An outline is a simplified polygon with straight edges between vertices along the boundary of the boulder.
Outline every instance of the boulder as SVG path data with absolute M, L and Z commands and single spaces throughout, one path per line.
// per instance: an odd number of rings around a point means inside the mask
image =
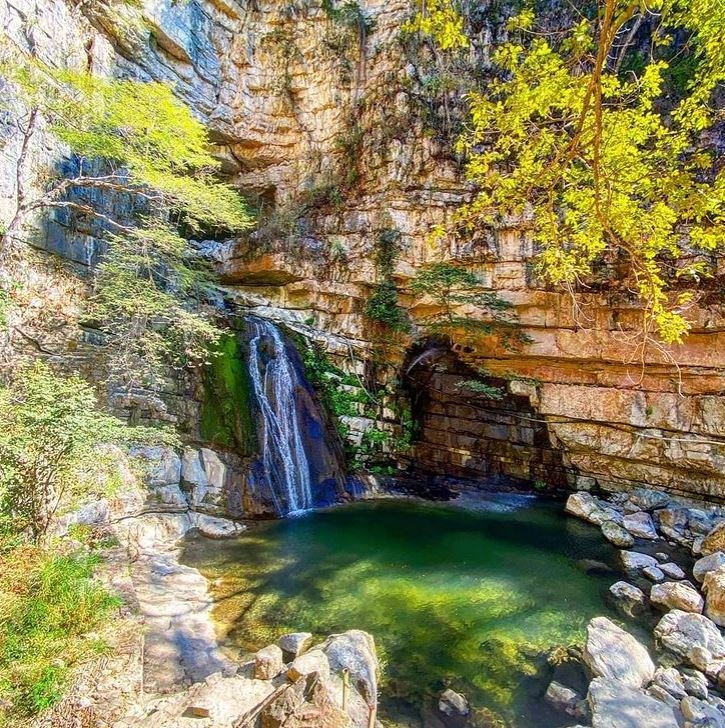
M 709 688 L 708 687 L 708 681 L 705 675 L 700 670 L 684 668 L 681 674 L 683 685 L 687 694 L 702 699 L 708 699 Z
M 590 684 L 587 698 L 592 712 L 592 728 L 655 728 L 679 728 L 674 709 L 663 702 L 645 694 L 642 690 L 625 685 L 618 681 L 597 676 Z
M 679 580 L 684 579 L 686 575 L 684 571 L 676 564 L 672 562 L 668 562 L 660 565 L 659 568 L 666 576 L 670 578 Z
M 642 511 L 649 511 L 666 508 L 671 501 L 671 497 L 666 493 L 652 489 L 642 488 L 635 488 L 628 495 L 628 502 L 632 504 L 638 509 Z
M 200 513 L 190 512 L 189 517 L 194 528 L 198 529 L 201 534 L 209 538 L 218 539 L 232 538 L 238 536 L 246 530 L 246 526 L 237 522 L 227 519 L 212 516 Z
M 725 565 L 722 565 L 717 568 L 705 574 L 703 581 L 702 589 L 706 596 L 705 603 L 705 615 L 718 625 L 725 626 Z
M 624 528 L 634 536 L 643 539 L 655 540 L 659 537 L 656 530 L 654 523 L 650 515 L 644 511 L 640 511 L 635 513 L 624 516 L 623 523 Z
M 716 551 L 697 560 L 693 567 L 693 575 L 697 581 L 702 582 L 704 579 L 707 572 L 712 571 L 725 564 L 725 552 L 721 551 Z
M 674 697 L 680 699 L 686 696 L 687 692 L 684 686 L 682 675 L 673 667 L 666 668 L 664 667 L 658 667 L 653 678 L 653 684 L 658 686 L 666 691 Z
M 576 516 L 596 525 L 600 525 L 605 521 L 609 520 L 621 523 L 622 519 L 622 515 L 617 509 L 586 492 L 578 492 L 570 495 L 565 506 L 565 511 L 570 514 Z
M 642 572 L 648 579 L 654 582 L 660 582 L 664 581 L 665 577 L 664 573 L 659 567 L 653 566 L 648 566 L 643 569 Z
M 470 707 L 466 697 L 450 689 L 446 689 L 439 697 L 438 708 L 440 712 L 449 717 L 458 716 L 467 716 L 470 711 Z
M 658 685 L 652 684 L 645 691 L 646 694 L 666 704 L 674 709 L 679 709 L 679 703 L 680 701 Z
M 582 700 L 580 695 L 572 689 L 556 681 L 552 681 L 549 685 L 545 694 L 545 700 L 554 707 L 565 712 L 574 717 L 584 717 L 584 712 L 582 709 Z
M 285 659 L 292 660 L 304 653 L 312 645 L 313 639 L 313 635 L 308 632 L 298 632 L 296 633 L 290 633 L 283 635 L 278 639 L 277 643 L 284 655 Z
M 374 704 L 377 700 L 378 687 L 377 682 L 379 668 L 374 641 L 371 635 L 361 630 L 350 630 L 342 634 L 331 636 L 322 647 L 332 669 L 339 674 L 346 670 L 351 682 L 366 701 L 370 704 Z
M 659 531 L 668 538 L 678 543 L 683 544 L 687 543 L 689 538 L 688 529 L 688 512 L 686 508 L 667 508 L 655 511 L 655 517 L 659 527 Z
M 686 696 L 680 703 L 680 709 L 688 727 L 696 728 L 725 728 L 725 714 L 712 705 L 705 701 L 691 696 Z
M 587 626 L 587 636 L 583 651 L 583 660 L 595 676 L 615 680 L 625 685 L 638 688 L 650 682 L 654 674 L 655 666 L 646 649 L 631 635 L 605 617 L 598 617 L 591 620 Z
M 725 550 L 725 521 L 721 521 L 706 535 L 702 543 L 701 549 L 701 553 L 705 555 L 709 555 L 719 551 Z
M 638 571 L 650 566 L 655 567 L 659 564 L 654 557 L 634 551 L 628 551 L 624 550 L 620 552 L 620 559 L 625 570 L 632 571 Z
M 647 604 L 647 600 L 643 591 L 637 587 L 624 581 L 618 581 L 610 586 L 609 590 L 610 598 L 618 609 L 627 616 L 634 618 L 640 615 L 645 611 Z
M 716 625 L 704 615 L 673 609 L 661 618 L 654 631 L 655 637 L 663 647 L 686 662 L 704 673 L 714 680 L 725 664 L 725 641 Z
M 634 539 L 628 530 L 614 521 L 607 520 L 601 523 L 601 529 L 604 536 L 614 545 L 621 548 L 630 548 L 634 543 Z
M 269 680 L 275 677 L 282 671 L 284 666 L 282 650 L 276 645 L 270 645 L 258 651 L 255 655 L 254 675 L 255 679 L 264 680 Z
M 289 666 L 286 674 L 288 679 L 292 682 L 316 672 L 324 681 L 330 676 L 330 664 L 326 655 L 321 649 L 313 649 L 296 658 Z
M 679 609 L 686 612 L 701 613 L 704 606 L 704 601 L 701 595 L 693 588 L 683 583 L 675 582 L 667 582 L 660 584 L 654 584 L 650 591 L 650 600 L 652 604 L 664 610 L 675 609 Z

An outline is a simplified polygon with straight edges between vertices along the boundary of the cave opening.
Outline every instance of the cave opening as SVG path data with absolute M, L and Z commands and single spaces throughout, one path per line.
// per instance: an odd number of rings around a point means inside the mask
M 418 344 L 409 351 L 403 370 L 403 385 L 410 399 L 414 434 L 411 462 L 412 472 L 484 481 L 489 484 L 555 488 L 566 487 L 566 475 L 561 452 L 554 445 L 546 422 L 538 413 L 537 383 L 512 376 L 494 376 L 464 361 L 446 340 L 431 340 Z

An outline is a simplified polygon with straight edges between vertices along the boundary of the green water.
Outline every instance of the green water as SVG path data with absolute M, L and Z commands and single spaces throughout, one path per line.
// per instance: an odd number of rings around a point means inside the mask
M 587 575 L 575 562 L 584 558 L 614 563 L 614 551 L 595 528 L 562 514 L 560 505 L 538 503 L 520 496 L 499 496 L 478 504 L 474 511 L 450 505 L 399 501 L 365 502 L 311 513 L 303 517 L 266 523 L 236 541 L 212 542 L 199 538 L 188 541 L 183 560 L 210 578 L 217 603 L 215 613 L 228 645 L 250 652 L 272 642 L 283 632 L 305 630 L 321 635 L 357 628 L 372 632 L 384 658 L 383 717 L 401 711 L 413 714 L 447 685 L 464 692 L 475 707 L 494 711 L 506 719 L 507 725 L 540 727 L 572 724 L 570 720 L 547 709 L 540 697 L 554 671 L 542 654 L 558 646 L 582 642 L 584 624 L 594 615 L 608 613 L 603 596 L 615 578 Z

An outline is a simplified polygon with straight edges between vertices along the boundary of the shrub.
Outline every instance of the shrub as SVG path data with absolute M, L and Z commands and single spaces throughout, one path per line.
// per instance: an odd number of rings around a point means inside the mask
M 0 591 L 0 723 L 32 716 L 51 706 L 61 698 L 73 668 L 104 649 L 103 641 L 84 638 L 85 634 L 99 627 L 120 602 L 91 577 L 98 557 L 85 554 L 50 554 L 36 547 L 3 548 L 0 541 L 0 571 L 4 575 Z
M 36 544 L 42 540 L 59 509 L 72 505 L 89 485 L 85 475 L 98 461 L 96 450 L 102 443 L 121 443 L 157 440 L 171 442 L 175 439 L 167 431 L 125 426 L 121 421 L 98 410 L 95 394 L 90 386 L 78 376 L 64 377 L 54 375 L 45 363 L 37 362 L 32 366 L 21 369 L 10 386 L 0 388 L 0 534 L 28 534 Z

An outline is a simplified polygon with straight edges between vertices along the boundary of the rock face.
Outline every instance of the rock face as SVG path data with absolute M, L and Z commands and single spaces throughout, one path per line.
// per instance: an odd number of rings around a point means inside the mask
M 257 194 L 274 213 L 252 236 L 200 245 L 239 306 L 297 326 L 319 342 L 345 371 L 363 376 L 380 333 L 363 311 L 376 278 L 371 254 L 382 230 L 397 230 L 401 243 L 393 277 L 418 339 L 427 339 L 426 321 L 441 310 L 433 300 L 414 296 L 408 283 L 422 264 L 449 258 L 477 272 L 488 289 L 501 292 L 531 343 L 506 347 L 493 335 L 470 332 L 447 353 L 469 368 L 488 371 L 491 382 L 505 391 L 500 404 L 456 389 L 461 377 L 442 381 L 445 398 L 435 398 L 433 388 L 417 379 L 413 392 L 421 434 L 411 458 L 441 472 L 507 475 L 620 490 L 639 483 L 657 484 L 673 492 L 725 496 L 723 425 L 725 410 L 722 312 L 717 305 L 690 310 L 694 330 L 677 352 L 678 372 L 655 346 L 643 351 L 644 376 L 631 362 L 631 341 L 642 314 L 616 294 L 583 292 L 575 312 L 565 292 L 544 289 L 529 273 L 535 246 L 526 232 L 513 225 L 477 230 L 468 240 L 449 234 L 433 252 L 428 243 L 432 229 L 449 225 L 453 211 L 469 197 L 435 99 L 428 105 L 431 63 L 425 44 L 399 43 L 400 26 L 415 7 L 411 2 L 366 1 L 362 9 L 369 31 L 361 36 L 315 4 L 291 13 L 286 5 L 265 0 L 246 6 L 230 0 L 172 3 L 160 0 L 123 4 L 87 3 L 71 8 L 60 0 L 0 2 L 0 20 L 15 43 L 54 65 L 167 82 L 209 127 L 224 174 L 244 192 Z M 45 227 L 39 244 L 85 266 L 98 258 L 99 236 L 58 216 Z M 4 129 L 0 179 L 0 222 L 6 222 L 12 206 L 20 139 L 12 128 Z M 415 353 L 408 337 L 385 349 L 378 376 L 384 385 L 403 378 L 403 361 Z M 64 151 L 43 133 L 31 151 L 41 179 L 60 159 Z M 377 419 L 364 412 L 350 418 L 352 443 L 375 425 L 396 432 L 397 418 L 391 409 Z M 180 419 L 194 419 L 182 396 L 164 391 L 159 413 L 176 397 Z M 482 13 L 480 37 L 496 37 L 497 15 Z M 45 311 L 57 317 L 55 302 L 45 296 Z M 460 313 L 480 318 L 481 312 L 461 307 Z M 23 18 L 32 18 L 32 33 L 23 28 Z M 64 353 L 78 357 L 67 341 Z
M 583 661 L 595 676 L 607 678 L 633 688 L 639 688 L 651 681 L 656 668 L 646 649 L 633 637 L 605 617 L 599 617 L 591 620 L 587 626 L 587 636 L 583 651 Z

